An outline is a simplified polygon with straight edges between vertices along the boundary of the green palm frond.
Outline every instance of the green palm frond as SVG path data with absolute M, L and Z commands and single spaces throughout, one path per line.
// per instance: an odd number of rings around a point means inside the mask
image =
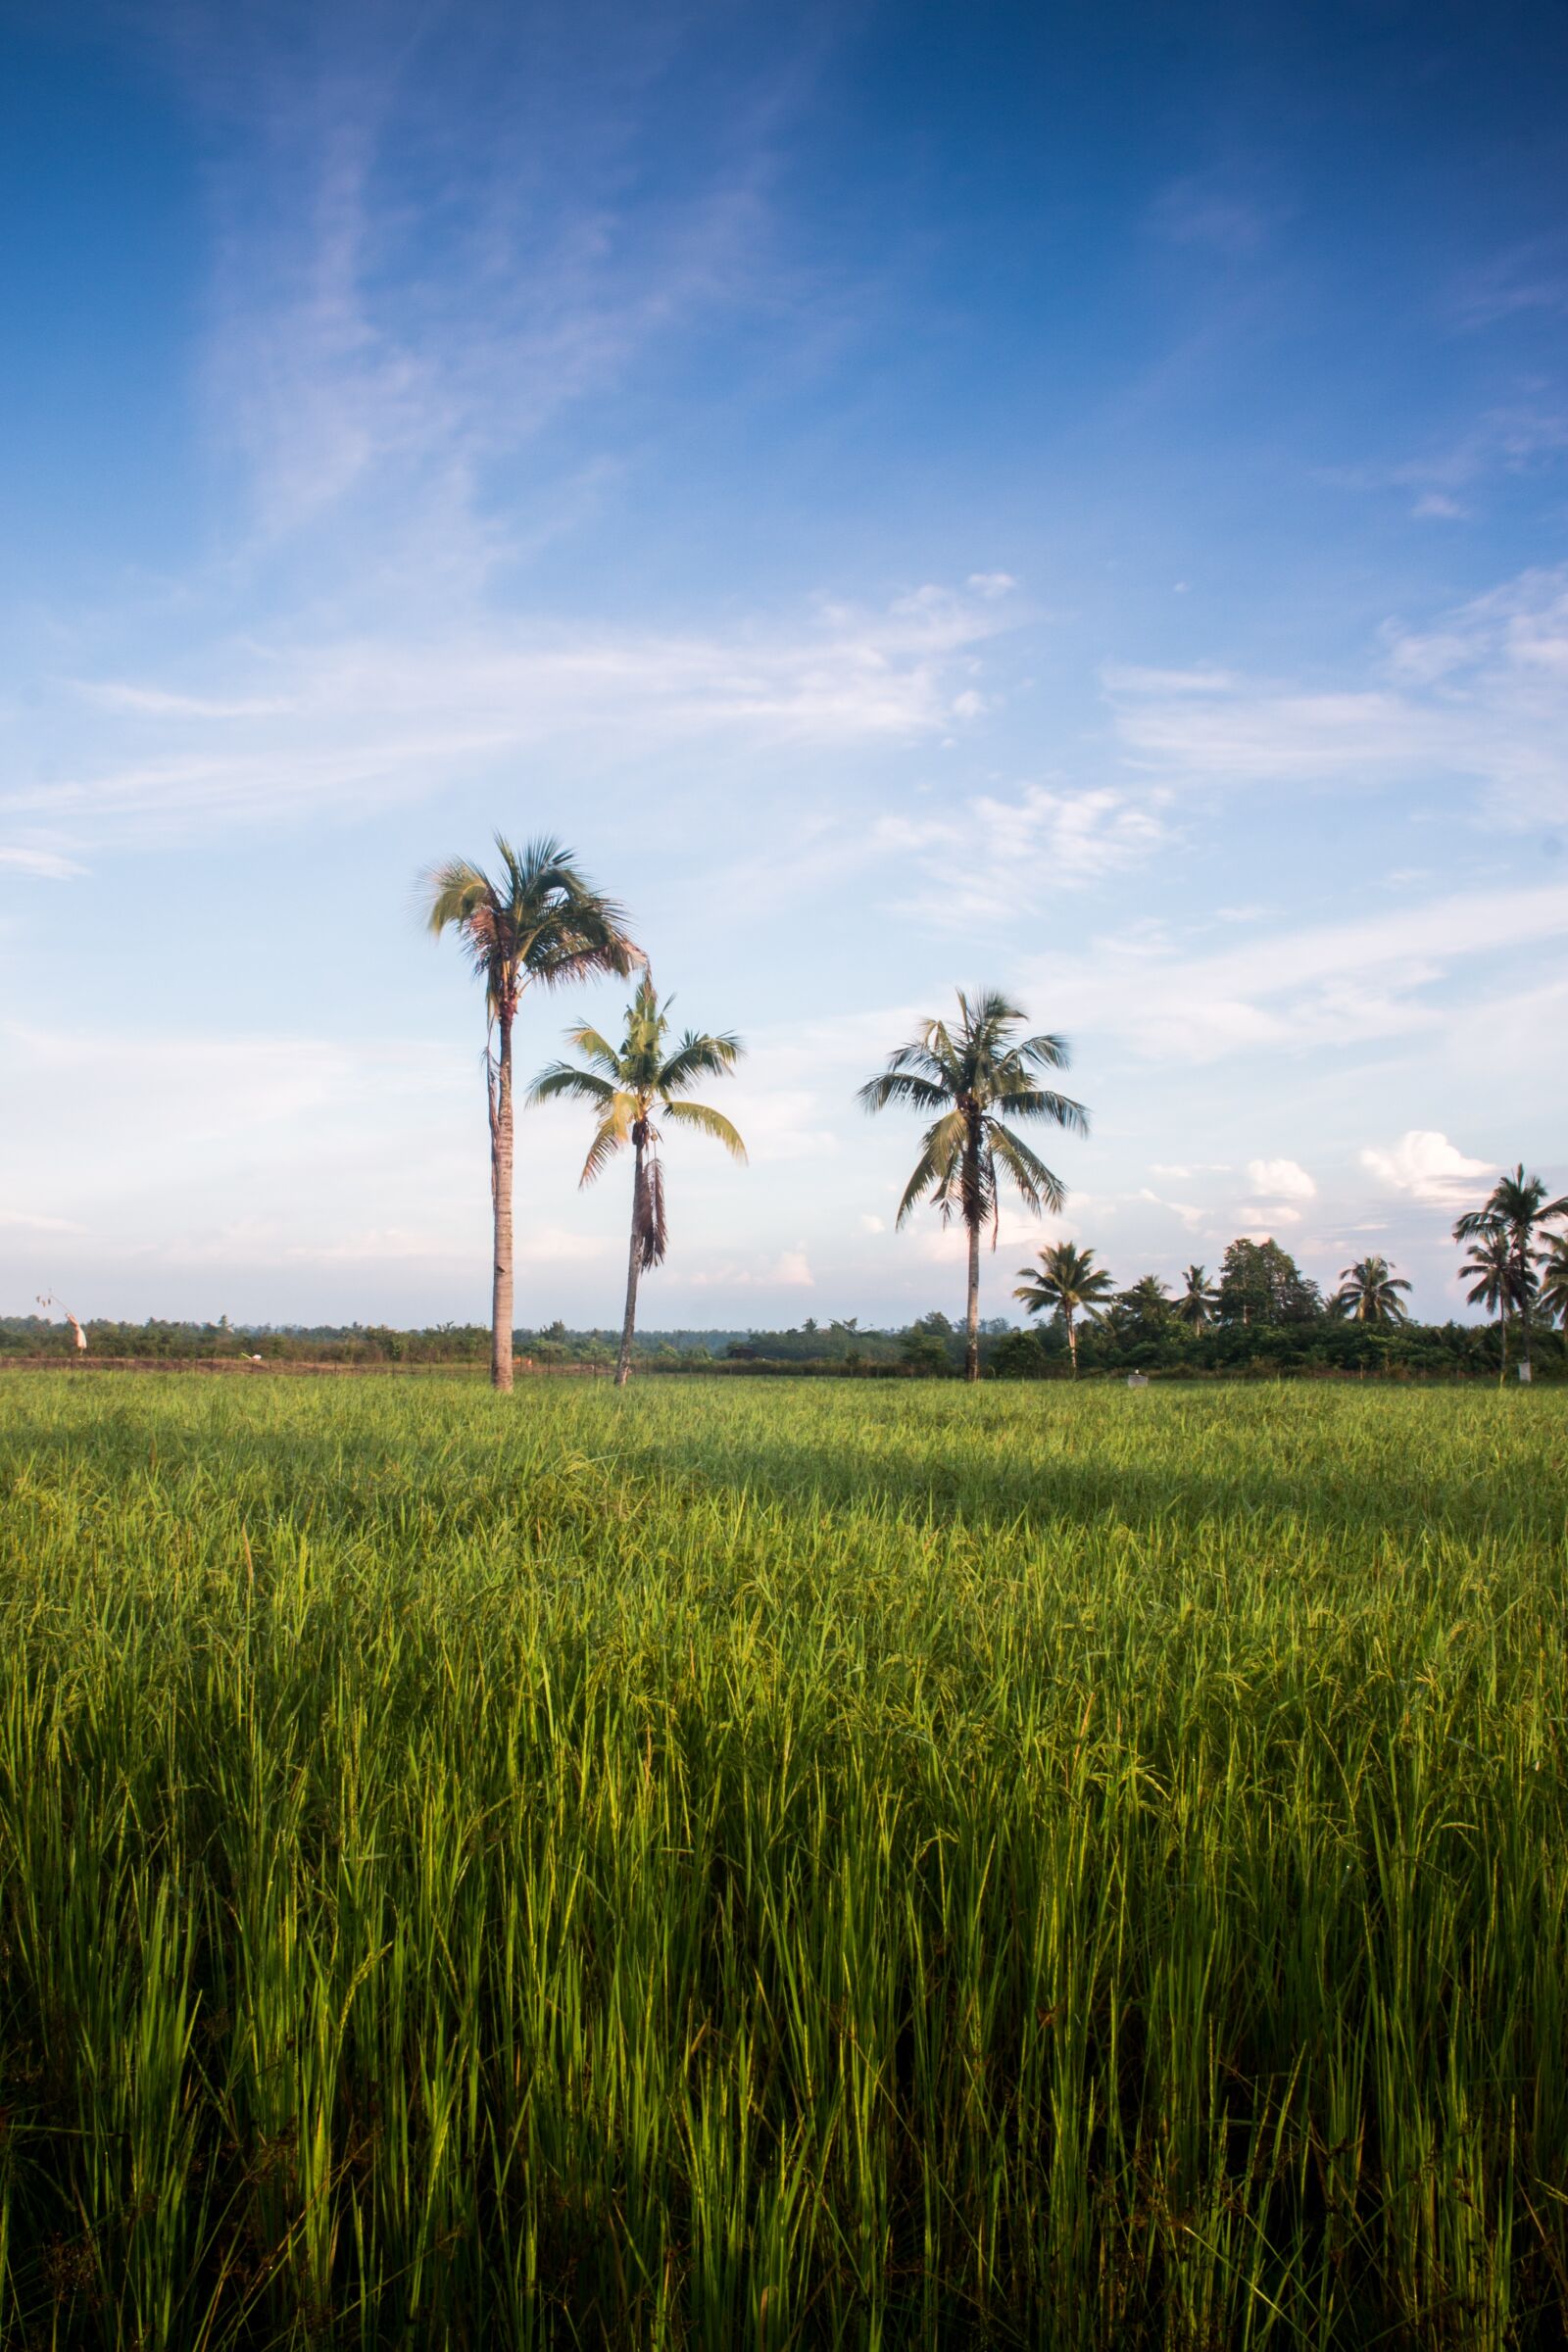
M 658 1077 L 658 1092 L 666 1099 L 681 1092 L 699 1077 L 719 1077 L 729 1074 L 745 1050 L 739 1038 L 731 1033 L 713 1036 L 702 1035 L 687 1031 L 674 1054 L 662 1066 Z
M 596 1128 L 579 1180 L 580 1190 L 592 1185 L 616 1153 L 629 1143 L 637 1106 L 632 1098 L 616 1093 Z
M 612 1099 L 615 1089 L 608 1078 L 565 1062 L 557 1062 L 549 1066 L 534 1079 L 526 1091 L 525 1100 L 531 1105 L 558 1099 L 602 1103 Z
M 952 1089 L 926 1075 L 890 1068 L 858 1089 L 858 1099 L 866 1110 L 875 1111 L 894 1103 L 920 1110 L 938 1110 L 952 1099 Z
M 1065 1188 L 1060 1179 L 1017 1137 L 999 1119 L 987 1118 L 984 1129 L 992 1152 L 1002 1164 L 1030 1210 L 1035 1214 L 1059 1214 L 1065 1202 Z
M 931 1125 L 923 1138 L 921 1154 L 906 1188 L 897 1212 L 896 1225 L 900 1227 L 922 1199 L 932 1193 L 940 1203 L 951 1187 L 956 1161 L 961 1152 L 965 1130 L 961 1113 L 953 1112 Z
M 747 1153 L 743 1140 L 731 1122 L 720 1113 L 708 1106 L 688 1101 L 664 1101 L 663 1115 L 670 1120 L 688 1125 L 722 1145 L 736 1160 L 746 1162 Z

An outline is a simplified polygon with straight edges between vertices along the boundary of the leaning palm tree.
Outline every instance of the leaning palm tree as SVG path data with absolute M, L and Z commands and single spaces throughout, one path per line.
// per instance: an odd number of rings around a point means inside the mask
M 663 1262 L 667 1240 L 659 1130 L 652 1117 L 657 1104 L 662 1117 L 710 1135 L 742 1161 L 747 1156 L 741 1137 L 726 1117 L 705 1105 L 680 1099 L 698 1078 L 729 1075 L 744 1049 L 735 1036 L 685 1033 L 672 1054 L 666 1054 L 667 1011 L 662 1008 L 651 975 L 645 975 L 626 1014 L 626 1032 L 618 1052 L 594 1028 L 583 1024 L 567 1032 L 568 1041 L 585 1056 L 588 1067 L 560 1060 L 541 1073 L 527 1093 L 530 1103 L 564 1099 L 592 1104 L 599 1119 L 579 1182 L 589 1186 L 617 1152 L 630 1143 L 634 1156 L 632 1219 L 626 1296 L 616 1384 L 623 1387 L 629 1375 L 640 1274 Z
M 422 906 L 432 934 L 456 929 L 486 991 L 487 1034 L 485 1060 L 494 1230 L 492 1320 L 492 1383 L 501 1392 L 513 1388 L 513 1176 L 514 1160 L 513 1030 L 522 994 L 532 982 L 551 988 L 601 973 L 627 974 L 642 955 L 626 933 L 623 908 L 589 886 L 566 850 L 554 840 L 541 837 L 518 851 L 497 834 L 500 871 L 494 878 L 465 859 L 452 859 L 429 870 L 421 879 Z
M 1336 1311 L 1349 1319 L 1374 1325 L 1399 1325 L 1408 1321 L 1408 1310 L 1398 1294 L 1410 1292 L 1410 1282 L 1395 1276 L 1386 1258 L 1373 1252 L 1340 1272 L 1341 1287 L 1332 1302 Z
M 1501 1365 L 1498 1384 L 1506 1380 L 1508 1321 L 1510 1311 L 1517 1303 L 1517 1274 L 1512 1244 L 1506 1231 L 1499 1226 L 1477 1234 L 1460 1268 L 1460 1280 L 1471 1279 L 1472 1285 L 1465 1294 L 1469 1302 L 1482 1304 L 1489 1313 L 1497 1315 L 1501 1345 Z
M 929 1195 L 946 1221 L 958 1214 L 968 1233 L 968 1260 L 965 1379 L 979 1378 L 978 1315 L 980 1235 L 989 1222 L 995 1247 L 1000 1216 L 999 1165 L 1033 1214 L 1060 1211 L 1065 1188 L 1002 1117 L 1045 1120 L 1079 1134 L 1087 1133 L 1088 1117 L 1082 1105 L 1041 1085 L 1041 1073 L 1067 1065 L 1070 1051 L 1062 1039 L 1047 1033 L 1013 1040 L 1024 1014 L 995 990 L 981 990 L 970 997 L 959 991 L 957 1023 L 929 1019 L 916 1037 L 890 1055 L 885 1071 L 859 1089 L 858 1100 L 869 1112 L 894 1103 L 934 1114 L 923 1138 L 921 1155 L 900 1201 L 898 1225 Z
M 1568 1217 L 1568 1195 L 1548 1201 L 1545 1185 L 1538 1175 L 1527 1176 L 1522 1162 L 1498 1180 L 1482 1208 L 1460 1215 L 1452 1229 L 1454 1241 L 1473 1241 L 1499 1233 L 1506 1237 L 1513 1265 L 1510 1300 L 1520 1318 L 1523 1378 L 1530 1379 L 1532 1310 L 1536 1290 L 1537 1236 L 1543 1227 Z
M 1219 1296 L 1217 1289 L 1210 1285 L 1204 1266 L 1194 1264 L 1186 1269 L 1183 1278 L 1185 1288 L 1171 1303 L 1171 1313 L 1194 1333 L 1200 1333 L 1214 1321 L 1218 1311 Z
M 1022 1280 L 1012 1293 L 1032 1314 L 1050 1310 L 1064 1324 L 1074 1379 L 1078 1370 L 1076 1316 L 1099 1321 L 1115 1288 L 1108 1271 L 1094 1265 L 1094 1250 L 1066 1242 L 1043 1248 L 1037 1254 L 1037 1264 L 1017 1269 Z

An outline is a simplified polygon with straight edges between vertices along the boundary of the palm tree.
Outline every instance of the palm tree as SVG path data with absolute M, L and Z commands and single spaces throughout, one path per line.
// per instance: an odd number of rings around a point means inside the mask
M 461 858 L 435 866 L 420 879 L 428 929 L 437 936 L 454 928 L 486 990 L 487 1033 L 485 1061 L 494 1228 L 492 1325 L 492 1383 L 499 1392 L 513 1388 L 513 1175 L 514 1161 L 513 1031 L 521 996 L 531 982 L 552 988 L 601 973 L 627 974 L 642 954 L 626 934 L 623 908 L 589 886 L 566 850 L 551 838 L 539 838 L 518 851 L 497 834 L 501 870 L 495 879 Z
M 1075 1316 L 1081 1314 L 1090 1320 L 1099 1320 L 1114 1288 L 1109 1272 L 1094 1265 L 1094 1251 L 1066 1242 L 1043 1248 L 1037 1254 L 1038 1264 L 1017 1269 L 1022 1280 L 1013 1293 L 1031 1314 L 1051 1310 L 1064 1322 L 1074 1379 L 1078 1369 Z
M 1359 1322 L 1381 1325 L 1399 1325 L 1408 1321 L 1408 1311 L 1398 1294 L 1410 1291 L 1409 1281 L 1395 1277 L 1387 1260 L 1375 1252 L 1340 1272 L 1341 1287 L 1331 1304 L 1343 1315 Z
M 1512 1244 L 1506 1230 L 1499 1226 L 1478 1234 L 1460 1267 L 1460 1279 L 1474 1278 L 1472 1287 L 1465 1293 L 1468 1302 L 1483 1304 L 1487 1311 L 1497 1315 L 1501 1342 L 1501 1364 L 1499 1384 L 1506 1379 L 1508 1311 L 1516 1302 L 1517 1276 Z
M 1186 1287 L 1171 1303 L 1171 1313 L 1196 1334 L 1201 1332 L 1215 1319 L 1219 1302 L 1218 1290 L 1209 1285 L 1204 1266 L 1194 1264 L 1186 1269 L 1183 1278 Z
M 650 975 L 645 974 L 626 1015 L 625 1037 L 617 1052 L 592 1026 L 580 1025 L 566 1034 L 590 1066 L 558 1061 L 536 1078 L 526 1098 L 532 1103 L 563 1098 L 591 1103 L 599 1117 L 580 1181 L 589 1186 L 614 1154 L 629 1142 L 634 1153 L 633 1202 L 626 1298 L 615 1385 L 623 1386 L 629 1376 L 639 1276 L 663 1261 L 667 1242 L 659 1130 L 652 1121 L 656 1103 L 665 1119 L 697 1129 L 721 1143 L 738 1160 L 747 1157 L 742 1138 L 722 1114 L 699 1103 L 678 1100 L 698 1078 L 727 1076 L 745 1049 L 733 1035 L 709 1036 L 687 1031 L 667 1058 L 664 1044 L 669 1024 Z
M 1556 1321 L 1568 1328 L 1568 1237 L 1559 1234 L 1549 1238 L 1541 1260 L 1540 1301 L 1549 1321 Z
M 885 1071 L 859 1089 L 858 1100 L 869 1112 L 896 1103 L 934 1114 L 896 1217 L 900 1227 L 922 1199 L 930 1196 L 946 1222 L 956 1212 L 968 1232 L 968 1262 L 965 1379 L 979 1378 L 978 1314 L 980 1234 L 990 1222 L 995 1247 L 1000 1216 L 999 1165 L 1033 1214 L 1061 1210 L 1065 1188 L 1002 1117 L 1045 1120 L 1080 1135 L 1088 1132 L 1088 1115 L 1081 1104 L 1041 1085 L 1041 1073 L 1068 1065 L 1070 1049 L 1059 1037 L 1042 1033 L 1013 1042 L 1024 1015 L 995 989 L 957 995 L 958 1018 L 955 1025 L 934 1018 L 924 1022 L 918 1036 L 890 1055 Z
M 1538 1175 L 1527 1176 L 1522 1162 L 1509 1174 L 1502 1175 L 1480 1209 L 1460 1215 L 1452 1229 L 1454 1241 L 1475 1241 L 1499 1232 L 1507 1237 L 1513 1269 L 1508 1303 L 1518 1311 L 1521 1327 L 1523 1378 L 1529 1380 L 1531 1369 L 1531 1312 L 1536 1293 L 1536 1250 L 1538 1230 L 1568 1215 L 1568 1196 L 1547 1201 L 1545 1185 Z

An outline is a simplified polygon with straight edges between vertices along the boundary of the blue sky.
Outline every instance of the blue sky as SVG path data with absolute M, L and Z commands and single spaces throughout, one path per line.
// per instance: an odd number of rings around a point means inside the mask
M 1568 1179 L 1563 1041 L 1568 987 L 1568 260 L 1561 127 L 1568 22 L 1556 7 L 415 6 L 11 6 L 0 38 L 0 1311 L 51 1289 L 81 1313 L 429 1320 L 485 1313 L 488 1258 L 479 1004 L 458 955 L 423 938 L 410 909 L 419 867 L 509 833 L 559 832 L 629 906 L 679 1018 L 742 1031 L 750 1059 L 722 1100 L 753 1147 L 748 1170 L 690 1141 L 668 1149 L 672 1255 L 644 1298 L 649 1324 L 888 1320 L 961 1300 L 960 1249 L 934 1224 L 891 1231 L 915 1131 L 858 1111 L 853 1089 L 957 982 L 996 981 L 1069 1040 L 1094 1134 L 1048 1152 L 1071 1192 L 1062 1224 L 1126 1278 L 1216 1259 L 1232 1234 L 1273 1232 L 1323 1281 L 1369 1248 L 1394 1257 L 1432 1315 L 1458 1306 L 1447 1225 L 1505 1160 Z M 611 1321 L 617 1311 L 627 1187 L 577 1194 L 581 1123 L 560 1109 L 528 1116 L 518 1148 L 519 1320 Z M 542 1065 L 576 1011 L 614 1025 L 614 989 L 528 1007 L 518 1059 Z M 1036 1232 L 1014 1216 L 985 1273 L 984 1311 L 1003 1311 Z

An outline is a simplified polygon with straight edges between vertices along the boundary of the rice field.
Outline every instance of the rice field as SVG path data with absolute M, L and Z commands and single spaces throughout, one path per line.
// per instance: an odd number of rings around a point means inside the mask
M 1206 1391 L 710 1382 L 527 1386 L 509 1401 L 467 1383 L 85 1378 L 0 1379 L 0 2344 L 19 2347 L 1159 2347 L 1560 2344 L 1568 2325 L 1568 1395 L 1260 1387 Z

